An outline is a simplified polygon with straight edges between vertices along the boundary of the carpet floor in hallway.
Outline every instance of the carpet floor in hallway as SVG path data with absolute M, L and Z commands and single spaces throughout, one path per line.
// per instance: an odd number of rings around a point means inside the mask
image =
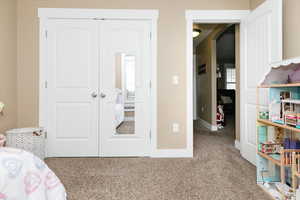
M 256 185 L 256 176 L 255 167 L 242 158 L 233 145 L 232 131 L 225 128 L 221 131 L 212 133 L 203 128 L 199 128 L 195 130 L 194 143 L 194 158 L 173 158 L 175 159 L 155 158 L 52 158 L 45 160 L 51 169 L 52 168 L 65 185 L 68 195 L 68 200 L 267 200 L 271 199 Z

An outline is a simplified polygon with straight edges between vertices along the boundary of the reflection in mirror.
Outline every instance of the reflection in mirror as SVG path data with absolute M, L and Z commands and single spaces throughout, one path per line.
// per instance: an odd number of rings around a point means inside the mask
M 123 53 L 118 53 L 116 56 L 116 83 L 115 81 L 116 89 L 116 99 L 115 110 L 116 132 L 118 134 L 135 134 L 135 74 L 136 60 L 135 56 Z

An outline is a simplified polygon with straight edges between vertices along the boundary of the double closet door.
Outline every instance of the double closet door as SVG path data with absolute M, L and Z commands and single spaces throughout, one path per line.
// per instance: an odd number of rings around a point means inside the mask
M 116 156 L 120 157 L 127 156 L 145 156 L 149 155 L 150 139 L 150 74 L 151 56 L 150 35 L 151 25 L 149 21 L 137 20 L 51 20 L 48 25 L 47 48 L 47 93 L 48 97 L 47 107 L 49 115 L 47 126 L 48 135 L 47 144 L 48 157 L 95 157 L 99 156 L 108 157 Z

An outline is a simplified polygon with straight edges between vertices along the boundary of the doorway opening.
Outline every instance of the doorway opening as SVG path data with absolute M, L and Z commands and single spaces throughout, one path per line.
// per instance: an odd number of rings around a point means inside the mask
M 194 81 L 193 98 L 194 133 L 194 137 L 198 137 L 198 134 L 203 134 L 207 133 L 220 136 L 231 146 L 239 147 L 239 108 L 240 104 L 239 99 L 239 75 L 240 57 L 239 53 L 240 49 L 240 37 L 239 24 L 235 23 L 231 23 L 227 24 L 223 23 L 193 23 L 193 63 Z

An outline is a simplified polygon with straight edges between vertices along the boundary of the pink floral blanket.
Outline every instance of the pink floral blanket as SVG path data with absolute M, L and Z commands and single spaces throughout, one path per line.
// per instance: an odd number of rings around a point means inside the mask
M 2 147 L 0 150 L 0 200 L 67 200 L 66 195 L 65 188 L 57 177 L 47 166 L 44 162 L 32 154 L 22 150 L 18 149 Z

